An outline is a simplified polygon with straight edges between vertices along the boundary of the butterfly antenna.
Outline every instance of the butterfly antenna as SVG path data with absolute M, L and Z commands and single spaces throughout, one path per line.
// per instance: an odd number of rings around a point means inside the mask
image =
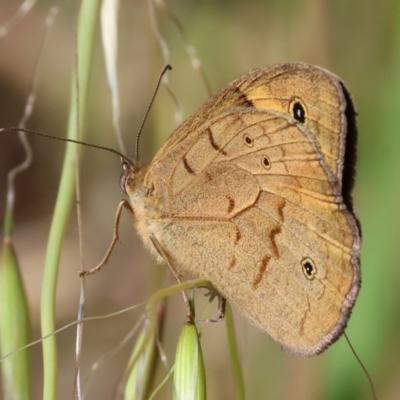
M 168 70 L 172 70 L 172 67 L 168 64 L 166 65 L 165 65 L 160 74 L 158 79 L 157 84 L 152 97 L 141 124 L 136 137 L 135 152 L 135 159 L 138 163 L 139 159 L 139 141 L 142 130 L 150 110 L 154 101 L 163 77 Z
M 373 400 L 378 400 L 377 396 L 376 395 L 374 385 L 372 381 L 371 377 L 368 372 L 366 368 L 359 357 L 351 343 L 346 333 L 347 332 L 344 332 L 344 336 L 353 354 L 363 370 L 369 382 L 373 398 L 375 399 Z
M 119 156 L 128 164 L 132 167 L 135 167 L 135 163 L 130 159 L 126 156 L 120 152 L 114 149 L 81 141 L 72 139 L 58 137 L 46 134 L 36 131 L 29 129 L 18 127 L 0 127 L 0 132 L 13 131 L 23 132 L 52 139 L 57 140 L 79 144 L 86 146 L 100 149 L 108 151 L 115 154 Z

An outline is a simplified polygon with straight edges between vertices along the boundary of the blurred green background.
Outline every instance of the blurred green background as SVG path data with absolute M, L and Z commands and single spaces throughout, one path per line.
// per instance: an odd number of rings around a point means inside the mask
M 372 377 L 379 399 L 400 399 L 400 356 L 399 325 L 400 244 L 400 3 L 395 0 L 346 0 L 194 1 L 167 1 L 168 8 L 181 22 L 187 41 L 194 46 L 214 92 L 239 75 L 253 68 L 276 62 L 301 61 L 322 66 L 339 75 L 352 91 L 358 111 L 359 141 L 358 171 L 354 199 L 363 229 L 362 269 L 363 285 L 347 330 L 351 341 Z M 248 399 L 372 399 L 366 378 L 343 338 L 322 355 L 308 359 L 285 354 L 271 339 L 237 315 L 236 324 Z M 46 242 L 57 190 L 64 144 L 35 137 L 31 139 L 34 153 L 33 167 L 17 179 L 15 242 L 31 309 L 33 338 L 40 338 L 39 314 L 41 283 Z M 132 1 L 121 3 L 120 18 L 119 79 L 122 130 L 129 155 L 133 154 L 135 135 L 150 99 L 163 59 L 151 26 L 148 2 Z M 132 228 L 128 216 L 123 215 L 120 241 L 106 269 L 87 280 L 86 315 L 102 315 L 145 300 L 164 277 L 164 267 L 152 264 Z M 35 107 L 28 127 L 57 136 L 65 135 L 67 122 L 74 53 L 76 4 L 69 2 L 63 5 L 45 45 Z M 0 40 L 0 126 L 18 125 L 33 79 L 34 66 L 41 48 L 46 15 L 53 2 L 41 1 Z M 119 190 L 120 163 L 118 157 L 92 149 L 82 149 L 84 154 L 82 169 L 82 198 L 85 268 L 92 268 L 102 258 L 111 238 L 115 210 L 122 195 Z M 167 44 L 173 69 L 168 76 L 171 88 L 178 100 L 184 119 L 193 113 L 208 97 L 201 77 L 192 67 L 179 32 L 163 8 L 155 8 L 158 28 Z M 209 399 L 234 399 L 234 386 L 227 350 L 224 323 L 204 325 L 202 339 L 207 378 Z M 111 102 L 106 80 L 101 41 L 99 34 L 91 81 L 87 141 L 117 148 L 112 125 Z M 77 271 L 80 267 L 76 218 L 74 213 L 65 243 L 57 295 L 57 319 L 60 327 L 76 318 L 79 290 Z M 134 313 L 85 324 L 82 367 L 85 375 L 93 363 L 113 349 L 129 331 L 142 313 L 142 309 Z M 159 93 L 143 132 L 141 143 L 141 159 L 149 161 L 176 125 L 176 107 L 163 87 Z M 129 356 L 129 346 L 98 368 L 89 386 L 88 399 L 110 398 Z M 73 390 L 75 333 L 73 328 L 58 335 L 60 374 L 59 399 L 70 398 Z M 2 223 L 8 171 L 24 158 L 15 133 L 2 133 L 0 137 L 0 218 Z M 184 312 L 180 296 L 171 299 L 166 321 L 164 347 L 169 364 L 173 364 L 175 345 L 184 320 Z M 33 398 L 41 398 L 41 347 L 32 348 Z M 0 26 L 7 22 L 17 8 L 17 1 L 3 1 L 0 5 Z M 168 385 L 158 398 L 170 398 L 171 389 Z M 164 376 L 166 372 L 162 367 L 157 375 Z

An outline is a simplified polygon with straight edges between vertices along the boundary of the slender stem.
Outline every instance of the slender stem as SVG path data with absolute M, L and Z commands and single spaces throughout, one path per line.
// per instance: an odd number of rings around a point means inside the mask
M 234 376 L 234 380 L 236 387 L 236 400 L 246 400 L 245 387 L 243 373 L 239 356 L 236 337 L 233 317 L 231 307 L 228 301 L 226 304 L 225 319 L 229 351 Z
M 75 175 L 74 166 L 75 152 L 74 145 L 68 144 L 66 150 L 60 185 L 49 236 L 44 272 L 41 303 L 41 328 L 43 337 L 55 331 L 55 300 L 61 248 L 67 225 L 74 195 Z M 78 71 L 80 93 L 76 97 L 75 78 L 73 79 L 68 128 L 68 138 L 77 138 L 77 119 L 79 106 L 79 127 L 82 131 L 87 101 L 87 92 L 93 47 L 100 5 L 100 1 L 82 2 L 78 17 L 78 58 L 79 62 Z M 51 336 L 43 341 L 44 384 L 43 399 L 52 400 L 57 398 L 57 356 L 55 336 Z M 78 96 L 79 104 L 75 101 Z

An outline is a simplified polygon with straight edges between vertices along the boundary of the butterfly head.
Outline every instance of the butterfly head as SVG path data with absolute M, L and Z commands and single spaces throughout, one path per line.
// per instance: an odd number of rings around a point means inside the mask
M 130 160 L 126 158 L 122 158 L 122 168 L 123 170 L 120 177 L 120 187 L 123 193 L 131 197 L 135 191 L 136 192 L 143 187 L 143 182 L 144 176 L 147 171 L 148 167 L 147 165 L 139 166 L 137 162 Z

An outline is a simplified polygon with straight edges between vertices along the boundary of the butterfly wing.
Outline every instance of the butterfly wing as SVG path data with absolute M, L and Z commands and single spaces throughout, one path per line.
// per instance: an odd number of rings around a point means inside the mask
M 296 353 L 311 355 L 322 351 L 341 335 L 356 298 L 360 280 L 359 261 L 360 235 L 357 221 L 350 206 L 344 201 L 342 176 L 344 153 L 341 161 L 339 155 L 344 148 L 346 129 L 342 127 L 346 119 L 345 108 L 337 110 L 332 102 L 326 102 L 334 111 L 331 116 L 326 109 L 319 117 L 312 109 L 316 105 L 300 92 L 293 90 L 294 96 L 285 95 L 278 101 L 269 85 L 262 95 L 257 87 L 255 74 L 251 79 L 258 94 L 247 90 L 247 103 L 238 107 L 227 107 L 186 135 L 176 133 L 157 155 L 147 174 L 146 184 L 152 186 L 152 194 L 162 206 L 162 211 L 146 218 L 149 228 L 155 235 L 177 271 L 183 274 L 207 279 L 253 323 L 268 333 L 284 347 Z M 305 112 L 301 122 L 290 115 L 294 102 L 299 102 Z M 300 75 L 304 86 L 308 74 Z
M 336 179 L 340 182 L 343 176 L 342 160 L 346 157 L 356 156 L 353 150 L 345 147 L 355 147 L 356 133 L 355 121 L 354 117 L 356 113 L 351 97 L 343 82 L 337 76 L 322 68 L 301 63 L 285 63 L 256 69 L 231 82 L 205 103 L 200 109 L 177 128 L 157 154 L 153 160 L 154 164 L 189 135 L 194 133 L 205 122 L 229 108 L 239 107 L 272 110 L 293 115 L 293 108 L 299 100 L 304 109 L 309 130 L 314 133 L 314 139 L 330 168 L 330 172 L 336 175 Z M 355 160 L 350 160 L 344 165 L 350 169 L 344 178 L 349 180 L 349 191 L 353 182 Z M 352 131 L 351 137 L 346 136 L 347 131 Z

